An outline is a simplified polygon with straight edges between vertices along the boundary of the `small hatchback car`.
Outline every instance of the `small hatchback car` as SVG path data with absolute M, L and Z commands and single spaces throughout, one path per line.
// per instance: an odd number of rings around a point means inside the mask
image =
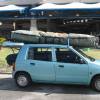
M 95 90 L 100 91 L 100 60 L 96 60 L 93 58 L 88 56 L 82 52 L 82 50 L 65 45 L 61 45 L 39 44 L 29 44 L 22 46 L 17 56 L 15 64 L 13 70 L 13 76 L 15 80 L 17 85 L 20 87 L 25 87 L 31 84 L 31 82 L 36 82 L 49 83 L 74 84 L 78 84 L 91 85 Z

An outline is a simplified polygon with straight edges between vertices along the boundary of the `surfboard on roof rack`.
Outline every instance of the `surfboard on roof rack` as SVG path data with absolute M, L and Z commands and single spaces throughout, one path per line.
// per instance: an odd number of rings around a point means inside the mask
M 28 43 L 33 44 L 64 44 L 64 45 L 68 44 L 68 37 L 69 39 L 69 43 L 71 46 L 80 47 L 94 47 L 98 46 L 98 42 L 99 42 L 97 37 L 90 35 L 81 34 L 77 34 L 69 33 L 71 34 L 61 33 L 48 32 L 38 31 L 33 31 L 19 30 L 15 30 L 17 31 L 12 31 L 11 35 L 11 39 L 12 41 L 21 42 L 28 44 Z

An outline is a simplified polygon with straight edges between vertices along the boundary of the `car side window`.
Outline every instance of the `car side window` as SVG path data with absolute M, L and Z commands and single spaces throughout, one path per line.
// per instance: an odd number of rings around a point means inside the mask
M 57 48 L 56 51 L 56 56 L 57 62 L 68 63 L 84 63 L 82 62 L 81 62 L 81 58 L 75 53 L 71 50 L 66 48 Z
M 34 60 L 45 61 L 52 61 L 52 49 L 50 48 L 29 48 L 28 55 L 28 59 Z

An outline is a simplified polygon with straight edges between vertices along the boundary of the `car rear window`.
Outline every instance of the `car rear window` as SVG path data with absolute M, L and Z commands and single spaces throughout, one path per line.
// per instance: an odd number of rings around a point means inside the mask
M 34 60 L 47 61 L 52 61 L 52 54 L 51 50 L 52 52 L 51 48 L 29 48 L 28 57 L 28 59 Z

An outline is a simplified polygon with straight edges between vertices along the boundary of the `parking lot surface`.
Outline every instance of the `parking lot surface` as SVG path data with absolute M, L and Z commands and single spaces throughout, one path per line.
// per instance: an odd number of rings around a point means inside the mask
M 0 100 L 100 100 L 100 93 L 94 91 L 90 88 L 86 86 L 84 86 L 80 85 L 82 86 L 77 85 L 79 86 L 73 85 L 65 85 L 49 84 L 36 84 L 36 83 L 31 86 L 32 87 L 23 88 L 25 89 L 18 88 L 14 82 L 14 80 L 13 80 L 11 75 L 9 74 L 0 74 Z

